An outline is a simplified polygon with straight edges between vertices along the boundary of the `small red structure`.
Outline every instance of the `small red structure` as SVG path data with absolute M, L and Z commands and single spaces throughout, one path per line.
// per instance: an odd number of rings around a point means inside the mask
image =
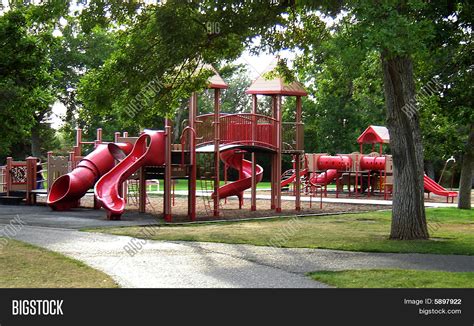
M 357 139 L 357 141 L 360 145 L 360 152 L 363 153 L 363 144 L 372 144 L 372 153 L 375 149 L 375 144 L 379 144 L 379 153 L 382 154 L 383 144 L 390 144 L 390 139 L 389 132 L 387 128 L 383 126 L 376 126 L 370 125 Z

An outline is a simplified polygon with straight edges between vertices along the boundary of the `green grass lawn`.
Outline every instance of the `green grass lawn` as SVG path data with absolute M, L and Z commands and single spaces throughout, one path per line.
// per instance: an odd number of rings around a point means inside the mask
M 283 247 L 324 248 L 354 251 L 377 252 L 455 254 L 474 255 L 474 210 L 459 210 L 455 208 L 440 208 L 438 209 L 427 209 L 427 215 L 431 238 L 430 240 L 420 240 L 404 241 L 388 239 L 391 221 L 391 211 L 324 216 L 293 218 L 280 218 L 269 220 L 194 224 L 190 225 L 168 225 L 160 227 L 151 238 L 158 240 L 179 240 L 249 244 L 267 246 L 274 244 Z M 93 229 L 88 231 L 100 232 L 141 237 L 141 227 L 123 227 L 121 228 L 109 228 Z
M 324 271 L 309 273 L 312 279 L 340 288 L 474 288 L 474 272 L 453 272 L 431 271 L 406 270 L 392 269 L 383 269 L 381 270 L 358 270 L 336 271 Z
M 7 245 L 2 249 L 0 249 L 0 288 L 105 288 L 118 287 L 116 283 L 107 275 L 88 266 L 80 262 L 57 253 L 14 240 L 9 240 Z

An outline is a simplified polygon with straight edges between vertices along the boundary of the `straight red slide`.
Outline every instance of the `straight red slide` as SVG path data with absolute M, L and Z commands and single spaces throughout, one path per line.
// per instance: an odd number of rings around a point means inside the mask
M 228 165 L 235 169 L 239 171 L 240 176 L 239 180 L 227 184 L 219 188 L 219 198 L 222 199 L 231 196 L 237 196 L 242 204 L 243 198 L 243 192 L 247 189 L 251 188 L 252 162 L 247 160 L 243 159 L 243 153 L 238 153 L 237 150 L 232 149 L 221 152 L 221 160 Z M 263 177 L 263 168 L 257 164 L 256 167 L 256 181 L 257 183 L 261 181 Z M 212 198 L 216 195 L 212 194 Z
M 107 212 L 108 218 L 112 220 L 119 220 L 124 211 L 125 207 L 125 200 L 121 197 L 120 190 L 123 183 L 127 178 L 143 166 L 159 166 L 164 164 L 165 160 L 165 131 L 145 131 L 137 140 L 130 154 L 101 178 L 95 186 L 95 194 L 98 201 Z
M 435 194 L 440 196 L 451 197 L 457 197 L 458 193 L 454 191 L 449 191 L 437 183 L 426 175 L 424 175 L 424 187 L 425 191 L 434 193 Z

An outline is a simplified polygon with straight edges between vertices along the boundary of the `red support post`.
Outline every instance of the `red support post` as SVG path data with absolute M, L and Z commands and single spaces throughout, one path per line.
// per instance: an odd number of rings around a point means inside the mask
M 220 183 L 219 185 L 220 155 L 220 120 L 219 122 L 220 114 L 220 89 L 215 88 L 214 93 L 214 152 L 215 175 L 214 184 L 214 211 L 213 216 L 218 217 L 219 215 L 219 189 Z
M 163 202 L 164 206 L 164 220 L 170 222 L 171 220 L 171 170 L 171 153 L 172 135 L 172 131 L 171 120 L 167 118 L 165 121 L 166 143 L 165 150 L 165 165 L 164 188 L 164 198 Z
M 33 193 L 32 191 L 36 189 L 36 178 L 37 158 L 35 157 L 27 157 L 26 160 L 27 179 L 26 186 L 26 204 L 29 205 L 33 204 L 34 200 L 32 200 Z
M 252 166 L 251 175 L 251 211 L 256 211 L 256 185 L 257 181 L 256 174 L 256 157 L 255 152 L 252 152 L 251 155 Z M 255 141 L 257 136 L 257 122 L 256 118 L 257 110 L 257 96 L 252 94 L 252 129 L 251 127 L 252 135 L 252 144 L 255 145 Z
M 301 96 L 297 96 L 296 99 L 296 149 L 299 151 L 303 149 L 303 136 L 302 113 L 302 101 Z M 296 161 L 295 170 L 296 175 L 295 184 L 296 191 L 295 196 L 296 196 L 295 201 L 295 210 L 300 211 L 301 209 L 301 187 L 300 182 L 301 184 L 300 175 L 300 155 L 298 152 L 295 156 L 295 163 Z
M 196 183 L 197 173 L 196 150 L 196 129 L 197 103 L 197 94 L 193 92 L 191 99 L 190 99 L 188 124 L 191 130 L 189 137 L 189 143 L 190 167 L 188 183 L 188 216 L 193 222 L 196 218 Z
M 70 153 L 69 151 L 69 161 L 70 165 L 68 169 L 69 171 L 67 172 L 71 172 L 75 167 L 75 156 L 76 152 L 75 151 L 71 151 Z
M 75 150 L 76 156 L 82 156 L 82 129 L 78 128 L 76 130 L 76 143 Z
M 10 196 L 12 180 L 11 176 L 11 172 L 13 159 L 12 157 L 7 157 L 6 161 L 5 180 L 6 186 L 6 190 L 7 196 Z
M 276 194 L 277 182 L 281 182 L 277 178 L 278 175 L 277 170 L 277 162 L 276 164 L 277 157 L 277 153 L 271 155 L 271 208 L 272 210 L 276 208 Z M 271 104 L 272 108 L 272 114 L 273 122 L 271 135 L 272 141 L 276 148 L 278 147 L 277 143 L 277 139 L 276 130 L 278 125 L 276 120 L 277 114 L 276 115 L 277 107 L 277 96 L 272 96 Z
M 277 99 L 276 106 L 276 125 L 277 123 L 276 132 L 276 142 L 277 146 L 276 163 L 276 180 L 277 178 L 276 187 L 276 203 L 275 208 L 276 212 L 281 212 L 282 208 L 281 207 L 281 174 L 282 152 L 282 116 L 281 107 L 282 98 L 280 94 L 275 98 Z
M 97 145 L 102 143 L 102 128 L 98 128 L 96 131 L 97 134 L 96 135 L 95 147 L 97 147 Z
M 53 154 L 53 151 L 48 151 L 47 154 L 47 191 L 48 195 L 51 188 L 55 176 L 52 174 L 50 172 L 52 168 L 51 167 L 51 162 Z

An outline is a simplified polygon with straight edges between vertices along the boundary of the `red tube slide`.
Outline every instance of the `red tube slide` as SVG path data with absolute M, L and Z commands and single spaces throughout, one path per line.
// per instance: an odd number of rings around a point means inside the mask
M 120 188 L 123 182 L 131 175 L 143 166 L 159 166 L 164 164 L 165 160 L 165 131 L 145 131 L 137 140 L 130 154 L 114 167 L 99 180 L 95 186 L 95 194 L 98 201 L 107 211 L 107 215 L 109 219 L 119 220 L 125 209 L 125 200 L 121 197 Z
M 56 179 L 52 186 L 47 199 L 47 204 L 54 210 L 67 210 L 78 206 L 78 202 L 103 174 L 113 168 L 116 160 L 121 160 L 131 151 L 132 145 L 128 143 L 111 143 L 107 144 L 101 144 L 91 153 L 82 159 L 73 171 Z
M 238 196 L 241 203 L 243 199 L 243 192 L 247 189 L 251 188 L 252 162 L 244 159 L 242 153 L 237 153 L 238 150 L 228 150 L 226 151 L 222 151 L 220 155 L 223 162 L 235 169 L 239 171 L 240 176 L 239 180 L 227 184 L 219 188 L 219 198 L 222 199 L 231 196 Z M 256 167 L 256 181 L 257 183 L 261 181 L 263 177 L 263 168 L 257 164 Z M 212 197 L 216 196 L 212 193 Z

